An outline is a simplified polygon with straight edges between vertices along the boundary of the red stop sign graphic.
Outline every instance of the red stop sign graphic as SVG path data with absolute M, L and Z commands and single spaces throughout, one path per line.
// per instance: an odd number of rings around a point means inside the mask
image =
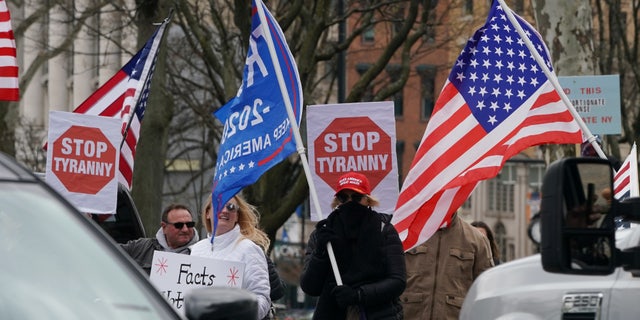
M 368 117 L 351 117 L 349 118 L 338 118 L 332 121 L 314 142 L 315 158 L 315 173 L 334 189 L 340 176 L 348 172 L 354 171 L 366 174 L 373 190 L 392 169 L 392 149 L 390 136 Z
M 96 194 L 115 177 L 116 149 L 102 132 L 98 128 L 77 126 L 73 125 L 53 143 L 52 160 L 51 170 L 66 188 L 69 192 Z

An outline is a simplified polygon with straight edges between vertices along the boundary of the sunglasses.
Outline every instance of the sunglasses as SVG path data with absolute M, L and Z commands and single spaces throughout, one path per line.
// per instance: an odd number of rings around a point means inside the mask
M 231 203 L 229 203 L 225 205 L 225 209 L 229 212 L 237 212 L 239 208 L 238 205 Z
M 338 193 L 336 196 L 339 202 L 343 204 L 351 200 L 355 202 L 360 202 L 364 196 L 363 194 L 355 193 L 349 195 L 345 193 Z
M 195 226 L 195 222 L 191 221 L 192 222 L 182 222 L 170 223 L 166 221 L 164 222 L 171 225 L 172 225 L 177 229 L 182 229 L 185 224 L 187 227 L 188 228 L 192 228 Z

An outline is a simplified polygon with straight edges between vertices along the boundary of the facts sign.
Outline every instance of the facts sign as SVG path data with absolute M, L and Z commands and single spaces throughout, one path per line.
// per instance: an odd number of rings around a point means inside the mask
M 51 171 L 70 192 L 93 194 L 98 192 L 115 177 L 115 161 L 116 149 L 102 132 L 96 128 L 73 125 L 56 140 L 54 140 Z
M 348 118 L 336 118 L 320 134 L 314 142 L 315 158 L 315 173 L 330 186 L 334 187 L 340 176 L 348 172 L 354 171 L 363 173 L 369 178 L 372 190 L 376 187 L 392 169 L 392 161 L 389 151 L 391 147 L 391 137 L 368 117 L 350 117 Z

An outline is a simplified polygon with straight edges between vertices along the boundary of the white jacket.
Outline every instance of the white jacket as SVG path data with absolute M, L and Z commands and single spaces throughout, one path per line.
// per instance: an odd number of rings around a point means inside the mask
M 210 238 L 201 240 L 191 247 L 191 255 L 195 256 L 212 258 L 222 260 L 241 262 L 245 264 L 244 277 L 242 280 L 242 288 L 252 292 L 256 295 L 258 302 L 258 319 L 262 319 L 268 314 L 271 305 L 270 296 L 270 286 L 268 268 L 265 255 L 262 249 L 252 241 L 242 236 L 240 232 L 240 228 L 237 224 L 233 229 L 226 233 L 215 237 L 212 252 Z

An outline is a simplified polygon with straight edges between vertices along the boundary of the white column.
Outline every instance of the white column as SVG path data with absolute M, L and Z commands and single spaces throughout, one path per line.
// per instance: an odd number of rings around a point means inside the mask
M 128 24 L 121 34 L 121 48 L 123 48 L 123 53 L 125 53 L 121 55 L 121 66 L 124 66 L 132 57 L 135 53 L 139 51 L 144 44 L 144 43 L 138 44 L 138 31 L 137 27 L 134 23 L 126 22 Z M 135 0 L 123 0 L 124 4 L 128 11 L 134 10 L 138 7 Z
M 102 85 L 116 73 L 117 73 L 124 64 L 121 59 L 122 55 L 119 47 L 122 37 L 121 27 L 122 23 L 121 14 L 117 13 L 112 5 L 107 5 L 100 17 L 100 30 L 107 35 L 102 37 L 99 40 L 99 68 L 98 72 L 99 76 L 99 84 Z
M 42 68 L 40 68 L 26 87 L 22 88 L 21 97 L 20 116 L 24 118 L 27 122 L 37 126 L 46 126 L 45 119 L 45 115 L 48 110 L 44 97 L 44 89 L 45 81 Z M 44 36 L 43 23 L 39 20 L 34 23 L 26 30 L 22 39 L 16 39 L 20 74 L 24 74 L 28 67 L 32 65 L 36 59 L 39 53 L 43 50 Z M 12 27 L 15 28 L 24 17 L 28 17 L 34 13 L 36 9 L 29 1 L 23 8 L 24 12 L 10 7 L 12 18 Z
M 74 40 L 73 61 L 73 100 L 69 110 L 71 111 L 80 104 L 97 89 L 97 40 L 97 17 L 91 17 L 86 19 L 77 36 Z M 77 9 L 76 16 L 79 17 L 92 5 L 90 0 L 76 0 L 75 3 Z
M 67 53 L 64 52 L 48 60 L 48 91 L 49 109 L 53 110 L 68 111 L 73 108 L 69 104 L 69 90 L 71 83 L 67 83 L 70 81 L 69 74 L 71 64 Z M 49 17 L 49 42 L 50 50 L 57 48 L 62 44 L 64 40 L 68 35 L 67 24 L 63 21 L 70 21 L 70 17 L 58 5 L 51 9 Z M 48 113 L 46 120 L 48 123 Z

